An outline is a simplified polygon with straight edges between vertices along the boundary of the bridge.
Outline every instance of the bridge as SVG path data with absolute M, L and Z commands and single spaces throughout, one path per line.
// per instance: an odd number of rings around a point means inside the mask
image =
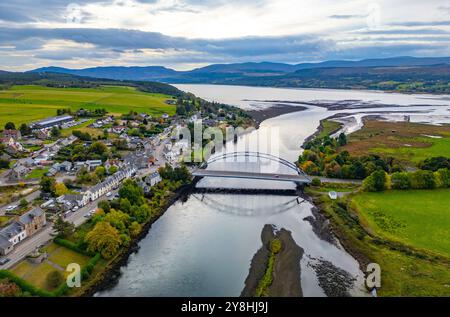
M 310 177 L 294 164 L 286 160 L 270 154 L 255 152 L 233 152 L 231 153 L 225 153 L 219 156 L 213 157 L 204 163 L 196 170 L 191 174 L 197 178 L 209 177 L 222 178 L 231 178 L 250 179 L 267 180 L 278 181 L 293 182 L 299 185 L 302 185 L 311 183 Z M 287 167 L 295 172 L 295 174 L 265 173 L 261 172 L 233 171 L 209 170 L 205 168 L 210 164 L 219 161 L 224 161 L 231 158 L 235 159 L 240 158 L 254 158 L 265 159 L 276 162 Z

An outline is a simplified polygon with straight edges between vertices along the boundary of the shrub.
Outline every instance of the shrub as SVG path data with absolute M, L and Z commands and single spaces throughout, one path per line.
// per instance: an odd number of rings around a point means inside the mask
M 56 288 L 61 285 L 64 281 L 64 278 L 61 272 L 56 270 L 55 270 L 47 274 L 46 281 L 46 283 L 48 287 L 52 289 Z
M 363 189 L 367 191 L 374 192 L 382 191 L 387 188 L 386 187 L 386 182 L 387 178 L 386 177 L 386 173 L 382 170 L 378 170 L 374 172 L 363 181 Z
M 321 180 L 318 178 L 316 177 L 312 179 L 311 185 L 314 186 L 318 187 L 321 186 Z
M 434 175 L 433 172 L 424 170 L 419 170 L 415 172 L 410 174 L 411 187 L 414 189 L 431 189 L 436 188 L 437 183 Z
M 393 189 L 410 189 L 411 187 L 411 183 L 410 178 L 407 172 L 396 172 L 391 175 L 391 185 Z

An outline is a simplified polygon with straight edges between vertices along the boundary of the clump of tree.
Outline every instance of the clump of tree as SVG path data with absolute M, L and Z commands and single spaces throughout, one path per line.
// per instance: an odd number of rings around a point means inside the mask
M 450 158 L 440 156 L 438 157 L 434 157 L 426 159 L 423 161 L 419 163 L 419 168 L 423 169 L 424 170 L 429 170 L 434 172 L 440 169 L 447 168 L 445 169 L 450 169 Z
M 73 132 L 72 130 L 72 135 L 83 141 L 91 141 L 92 139 L 91 135 L 87 132 L 83 132 L 79 130 L 74 130 Z
M 446 188 L 450 188 L 450 169 L 443 168 L 434 172 L 427 170 L 418 170 L 414 172 L 395 172 L 390 175 L 382 171 L 376 171 L 364 180 L 363 185 L 363 189 L 367 191 L 381 191 L 387 189 L 407 190 L 408 189 L 425 189 Z
M 14 123 L 12 122 L 7 122 L 4 127 L 5 130 L 15 130 L 16 128 Z
M 103 258 L 108 259 L 112 257 L 119 249 L 122 243 L 120 236 L 119 231 L 115 228 L 108 222 L 104 221 L 97 222 L 92 230 L 86 234 L 85 241 L 87 244 L 87 250 L 90 252 L 99 252 Z
M 344 134 L 340 134 L 338 138 L 332 138 L 328 136 L 321 138 L 317 138 L 304 144 L 305 151 L 299 156 L 298 163 L 299 167 L 309 175 L 325 176 L 335 178 L 358 179 L 364 179 L 375 171 L 381 169 L 388 173 L 401 171 L 402 167 L 391 157 L 383 158 L 377 155 L 351 156 L 347 150 L 338 151 L 338 147 L 346 144 L 347 140 Z
M 52 138 L 59 138 L 61 135 L 61 129 L 57 126 L 53 126 L 50 131 L 50 134 Z
M 189 171 L 185 165 L 182 165 L 178 167 L 173 168 L 171 165 L 166 163 L 165 167 L 160 167 L 158 171 L 161 177 L 161 178 L 174 182 L 180 182 L 184 184 L 189 183 L 192 179 L 192 177 Z

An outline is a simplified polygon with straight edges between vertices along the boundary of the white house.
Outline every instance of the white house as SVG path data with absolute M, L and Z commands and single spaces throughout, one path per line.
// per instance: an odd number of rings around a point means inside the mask
M 9 253 L 13 250 L 14 246 L 23 240 L 27 237 L 27 233 L 25 227 L 18 222 L 13 222 L 12 224 L 0 230 L 0 254 L 5 255 Z
M 337 199 L 337 193 L 334 191 L 330 191 L 328 194 L 330 198 L 330 199 L 335 200 Z
M 153 173 L 145 178 L 145 182 L 152 187 L 161 181 L 162 179 L 159 173 L 157 171 Z

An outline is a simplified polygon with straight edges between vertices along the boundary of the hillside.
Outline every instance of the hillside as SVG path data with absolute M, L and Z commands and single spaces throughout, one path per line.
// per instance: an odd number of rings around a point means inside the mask
M 409 57 L 396 57 L 383 59 L 369 59 L 358 61 L 350 61 L 340 60 L 317 63 L 304 63 L 293 65 L 289 64 L 265 62 L 255 63 L 215 64 L 187 71 L 177 71 L 163 67 L 156 66 L 144 67 L 98 67 L 75 70 L 55 67 L 42 68 L 31 71 L 30 74 L 40 74 L 59 73 L 90 77 L 124 80 L 155 81 L 169 83 L 202 83 L 286 87 L 325 88 L 372 89 L 407 92 L 446 93 L 450 92 L 449 80 L 450 76 L 450 57 L 423 58 Z

